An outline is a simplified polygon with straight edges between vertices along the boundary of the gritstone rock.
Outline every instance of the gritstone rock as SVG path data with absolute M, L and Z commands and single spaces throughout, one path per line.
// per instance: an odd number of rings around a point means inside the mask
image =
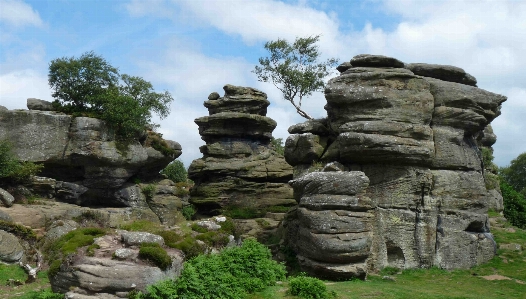
M 351 62 L 340 67 L 341 74 L 328 82 L 325 91 L 327 118 L 292 126 L 285 147 L 286 161 L 294 166 L 294 178 L 291 182 L 298 205 L 286 218 L 286 243 L 296 251 L 301 268 L 314 275 L 332 279 L 363 278 L 369 273 L 389 266 L 403 269 L 438 267 L 446 269 L 469 268 L 488 261 L 494 256 L 496 247 L 489 228 L 487 212 L 489 208 L 502 210 L 502 197 L 499 192 L 495 166 L 483 164 L 481 151 L 492 151 L 491 146 L 496 140 L 489 123 L 499 115 L 501 106 L 506 97 L 477 88 L 475 79 L 458 67 L 424 64 L 405 64 L 396 59 L 377 55 L 357 55 Z
M 195 120 L 199 127 L 199 133 L 206 144 L 200 148 L 204 158 L 195 160 L 191 163 L 188 173 L 190 178 L 195 182 L 195 186 L 191 189 L 191 203 L 197 206 L 200 213 L 215 215 L 232 208 L 237 208 L 264 211 L 268 207 L 280 205 L 289 206 L 295 203 L 292 194 L 292 190 L 287 183 L 292 177 L 292 167 L 286 163 L 284 157 L 278 154 L 272 147 L 270 143 L 272 132 L 276 126 L 276 122 L 265 116 L 269 102 L 265 93 L 253 88 L 225 85 L 225 96 L 217 98 L 213 92 L 207 101 L 203 105 L 209 109 L 209 116 L 200 117 Z

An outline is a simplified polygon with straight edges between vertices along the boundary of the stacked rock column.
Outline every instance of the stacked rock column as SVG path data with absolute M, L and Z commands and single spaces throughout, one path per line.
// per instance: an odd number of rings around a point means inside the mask
M 270 104 L 265 93 L 253 88 L 225 85 L 225 97 L 221 97 L 216 93 L 212 93 L 204 104 L 209 110 L 209 116 L 201 117 L 195 120 L 202 138 L 207 144 L 199 148 L 203 154 L 203 158 L 194 160 L 189 168 L 189 177 L 195 182 L 195 186 L 191 189 L 191 203 L 197 206 L 200 213 L 212 215 L 235 209 L 252 213 L 264 213 L 265 209 L 274 206 L 290 206 L 295 204 L 291 188 L 287 183 L 292 177 L 292 167 L 285 162 L 284 158 L 275 151 L 270 144 L 272 132 L 276 126 L 276 122 L 270 118 L 266 117 L 267 108 Z

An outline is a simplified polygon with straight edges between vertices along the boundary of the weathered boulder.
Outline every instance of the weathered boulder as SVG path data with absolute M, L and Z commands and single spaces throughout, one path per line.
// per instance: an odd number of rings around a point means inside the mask
M 49 111 L 54 111 L 56 110 L 53 106 L 51 102 L 34 98 L 28 98 L 27 101 L 27 108 L 30 110 Z
M 272 132 L 276 126 L 276 122 L 266 116 L 266 109 L 269 104 L 266 94 L 254 88 L 225 85 L 225 97 L 219 97 L 213 92 L 205 103 L 210 115 L 195 120 L 199 127 L 199 132 L 206 144 L 199 149 L 203 154 L 203 158 L 194 160 L 188 170 L 189 177 L 196 183 L 191 190 L 190 202 L 197 206 L 200 213 L 209 214 L 220 214 L 222 209 L 238 208 L 256 210 L 264 214 L 266 208 L 278 205 L 293 205 L 292 190 L 287 184 L 288 180 L 292 178 L 292 167 L 286 163 L 284 158 L 274 151 L 270 144 Z
M 20 243 L 17 237 L 5 231 L 0 230 L 0 262 L 6 263 L 10 264 L 17 263 L 24 257 L 24 249 Z
M 410 70 L 417 75 L 439 79 L 445 81 L 460 83 L 477 87 L 476 86 L 477 81 L 474 77 L 467 73 L 461 68 L 453 66 L 447 65 L 443 65 L 420 63 L 412 63 L 405 65 L 405 69 L 406 68 Z
M 153 137 L 154 133 L 150 133 L 141 144 L 138 139 L 123 140 L 117 140 L 113 131 L 104 121 L 98 119 L 86 117 L 75 117 L 51 111 L 23 110 L 2 110 L 0 114 L 0 139 L 7 139 L 12 143 L 15 156 L 20 160 L 42 163 L 44 168 L 40 175 L 59 181 L 63 181 L 58 198 L 66 201 L 84 205 L 118 206 L 123 204 L 113 200 L 113 193 L 118 190 L 133 177 L 137 177 L 143 180 L 148 180 L 159 176 L 159 171 L 181 154 L 181 148 L 178 143 Z M 158 140 L 166 147 L 171 149 L 174 154 L 166 155 L 155 149 L 151 145 L 154 139 Z M 47 182 L 42 182 L 50 188 L 55 188 Z
M 5 190 L 1 188 L 0 189 L 0 201 L 3 205 L 7 207 L 11 207 L 13 204 L 15 199 L 14 198 L 10 193 Z
M 506 97 L 477 88 L 475 79 L 460 68 L 439 65 L 417 64 L 405 65 L 396 59 L 377 55 L 360 55 L 340 67 L 341 75 L 330 80 L 325 89 L 327 117 L 323 122 L 309 122 L 292 126 L 285 147 L 286 160 L 294 167 L 293 194 L 300 205 L 286 216 L 287 242 L 297 253 L 301 267 L 312 274 L 333 279 L 364 277 L 369 272 L 388 266 L 399 268 L 423 268 L 435 266 L 447 269 L 471 267 L 488 261 L 495 253 L 495 244 L 489 229 L 487 213 L 489 208 L 502 210 L 502 198 L 499 192 L 494 165 L 485 161 L 492 153 L 491 145 L 497 140 L 488 124 L 500 114 L 500 108 Z M 327 131 L 320 129 L 322 124 L 326 124 Z

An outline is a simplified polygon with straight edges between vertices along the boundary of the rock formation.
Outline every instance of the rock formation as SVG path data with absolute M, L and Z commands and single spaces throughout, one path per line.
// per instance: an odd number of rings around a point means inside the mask
M 153 132 L 140 138 L 121 141 L 116 139 L 111 129 L 102 120 L 86 117 L 75 117 L 52 111 L 26 110 L 14 110 L 0 109 L 0 140 L 6 139 L 13 145 L 14 153 L 19 160 L 42 163 L 45 167 L 40 176 L 53 178 L 57 183 L 51 187 L 59 200 L 82 205 L 123 206 L 133 206 L 132 198 L 121 196 L 131 187 L 130 178 L 135 178 L 146 181 L 159 176 L 159 171 L 181 154 L 181 146 L 176 142 L 159 139 Z M 49 103 L 35 99 L 28 99 L 28 108 L 50 110 Z M 172 154 L 166 155 L 153 148 L 156 142 L 172 150 Z
M 285 158 L 295 169 L 295 177 L 291 184 L 299 207 L 288 214 L 286 223 L 288 243 L 297 253 L 302 268 L 314 275 L 335 279 L 366 276 L 367 272 L 389 266 L 400 268 L 424 268 L 436 266 L 447 269 L 472 267 L 491 259 L 495 252 L 495 243 L 490 232 L 487 214 L 488 208 L 502 209 L 502 198 L 494 185 L 489 184 L 479 145 L 489 149 L 496 139 L 488 125 L 498 114 L 506 97 L 477 88 L 475 78 L 457 67 L 426 64 L 406 64 L 394 58 L 376 55 L 360 55 L 339 66 L 340 76 L 330 80 L 325 90 L 327 118 L 309 121 L 289 128 L 291 135 L 286 141 Z
M 292 167 L 286 163 L 283 157 L 274 151 L 270 144 L 272 132 L 276 126 L 276 122 L 265 116 L 269 102 L 265 93 L 252 88 L 225 85 L 225 97 L 219 97 L 218 93 L 212 93 L 204 104 L 209 110 L 209 116 L 197 118 L 195 122 L 199 127 L 199 132 L 206 145 L 199 148 L 204 157 L 193 161 L 189 168 L 189 177 L 196 183 L 191 192 L 191 202 L 198 207 L 199 212 L 207 214 L 216 214 L 225 209 L 239 208 L 261 211 L 272 206 L 286 206 L 295 204 L 292 194 L 292 189 L 288 186 L 287 181 L 292 178 Z

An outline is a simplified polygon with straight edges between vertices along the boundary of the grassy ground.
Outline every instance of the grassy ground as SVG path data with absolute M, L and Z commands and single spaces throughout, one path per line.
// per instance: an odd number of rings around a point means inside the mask
M 436 299 L 445 298 L 508 299 L 512 298 L 517 299 L 526 298 L 526 231 L 514 228 L 505 223 L 501 223 L 491 227 L 498 244 L 508 244 L 513 243 L 521 245 L 524 250 L 518 251 L 503 249 L 499 249 L 496 257 L 486 264 L 467 270 L 444 271 L 439 269 L 419 270 L 406 270 L 399 274 L 390 275 L 395 281 L 381 279 L 385 273 L 378 275 L 369 275 L 367 281 L 326 282 L 327 288 L 331 291 L 335 291 L 340 299 L 361 298 L 417 298 Z M 250 296 L 249 299 L 297 298 L 286 294 L 288 284 L 284 283 L 267 289 L 263 292 Z M 484 276 L 492 276 L 503 280 L 486 280 Z
M 367 281 L 326 282 L 328 289 L 337 293 L 339 299 L 356 298 L 427 298 L 433 299 L 446 298 L 507 299 L 512 298 L 517 299 L 526 298 L 526 231 L 512 227 L 505 223 L 498 223 L 491 228 L 499 245 L 514 243 L 522 246 L 523 251 L 516 251 L 508 249 L 499 249 L 496 257 L 486 264 L 467 270 L 446 271 L 438 269 L 420 270 L 407 270 L 397 274 L 381 273 L 377 275 L 369 275 Z M 28 277 L 19 266 L 12 266 L 0 265 L 0 298 L 7 298 L 30 299 L 33 291 L 49 288 L 49 282 L 45 272 L 40 272 L 38 281 L 29 285 L 13 286 L 7 285 L 9 279 L 24 281 Z M 288 287 L 286 281 L 282 284 L 268 288 L 264 291 L 250 296 L 249 299 L 298 298 L 286 295 Z M 381 279 L 383 275 L 390 275 L 395 281 Z M 488 280 L 483 277 L 492 276 L 503 280 Z

